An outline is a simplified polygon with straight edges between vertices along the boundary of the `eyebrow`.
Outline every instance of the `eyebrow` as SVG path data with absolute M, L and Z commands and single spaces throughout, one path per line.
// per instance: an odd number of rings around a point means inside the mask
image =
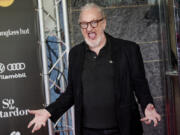
M 79 21 L 79 23 L 86 22 L 90 22 L 102 19 L 105 17 L 100 17 L 102 18 L 93 19 L 90 21 Z

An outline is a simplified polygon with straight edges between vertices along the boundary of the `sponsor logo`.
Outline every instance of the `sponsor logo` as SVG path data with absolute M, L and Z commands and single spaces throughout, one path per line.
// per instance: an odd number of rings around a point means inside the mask
M 11 6 L 14 2 L 14 0 L 0 0 L 0 6 L 3 7 L 7 7 Z
M 15 74 L 7 75 L 0 75 L 0 79 L 4 80 L 11 79 L 24 78 L 25 78 L 27 77 L 26 73 L 20 73 L 16 74 L 15 72 Z
M 7 65 L 7 70 L 10 71 L 15 71 L 24 70 L 26 66 L 25 67 L 25 63 L 11 63 Z
M 27 116 L 28 114 L 28 109 L 21 109 L 18 107 L 16 107 L 15 102 L 15 100 L 11 98 L 5 98 L 1 100 L 2 104 L 2 110 L 0 112 L 0 116 L 1 120 L 3 118 L 7 118 L 18 117 Z
M 10 63 L 6 65 L 6 68 L 5 65 L 2 63 L 0 63 L 0 73 L 3 73 L 5 70 L 6 69 L 9 71 L 18 71 L 25 70 L 26 66 L 25 63 Z
M 3 73 L 5 70 L 5 65 L 2 63 L 0 63 L 0 73 Z
M 11 135 L 20 135 L 22 134 L 18 131 L 14 131 L 9 134 Z
M 6 65 L 2 63 L 0 63 L 0 79 L 2 80 L 11 79 L 24 78 L 28 77 L 26 75 L 26 73 L 24 73 L 20 72 L 22 73 L 17 73 L 18 71 L 22 71 L 26 69 L 26 64 L 22 62 L 18 62 L 20 63 L 10 63 Z M 7 74 L 9 75 L 5 74 L 1 74 L 3 73 L 6 72 L 4 71 L 15 72 L 14 74 Z

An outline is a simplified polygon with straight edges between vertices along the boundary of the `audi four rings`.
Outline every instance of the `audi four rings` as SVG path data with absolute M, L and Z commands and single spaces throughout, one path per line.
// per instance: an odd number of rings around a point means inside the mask
M 11 63 L 7 65 L 7 70 L 9 71 L 13 71 L 24 70 L 25 68 L 25 63 Z
M 26 67 L 25 63 L 9 63 L 9 65 L 8 63 L 6 67 L 8 71 L 17 71 L 24 70 Z M 5 65 L 1 63 L 0 64 L 0 73 L 3 73 L 5 70 Z

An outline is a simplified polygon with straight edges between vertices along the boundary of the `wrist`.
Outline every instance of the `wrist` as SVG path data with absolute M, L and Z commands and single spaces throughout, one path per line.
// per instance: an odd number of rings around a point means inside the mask
M 51 116 L 50 112 L 49 112 L 45 109 L 43 110 L 48 118 L 52 117 Z

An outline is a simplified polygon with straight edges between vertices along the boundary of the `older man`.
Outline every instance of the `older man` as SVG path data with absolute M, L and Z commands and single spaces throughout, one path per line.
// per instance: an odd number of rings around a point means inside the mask
M 85 41 L 71 49 L 69 56 L 68 86 L 65 92 L 53 103 L 44 109 L 28 111 L 35 115 L 34 119 L 29 123 L 28 127 L 30 127 L 34 124 L 32 132 L 34 132 L 44 126 L 49 117 L 54 123 L 66 111 L 73 105 L 75 105 L 75 131 L 76 135 L 141 135 L 143 134 L 141 122 L 142 121 L 149 125 L 153 121 L 156 127 L 161 118 L 154 108 L 152 96 L 150 94 L 149 87 L 146 79 L 142 57 L 138 45 L 132 42 L 120 39 L 116 39 L 104 32 L 106 27 L 106 19 L 103 10 L 98 6 L 96 4 L 90 3 L 81 8 L 79 19 L 80 28 Z M 140 116 L 135 96 L 140 104 L 145 117 L 140 120 Z

